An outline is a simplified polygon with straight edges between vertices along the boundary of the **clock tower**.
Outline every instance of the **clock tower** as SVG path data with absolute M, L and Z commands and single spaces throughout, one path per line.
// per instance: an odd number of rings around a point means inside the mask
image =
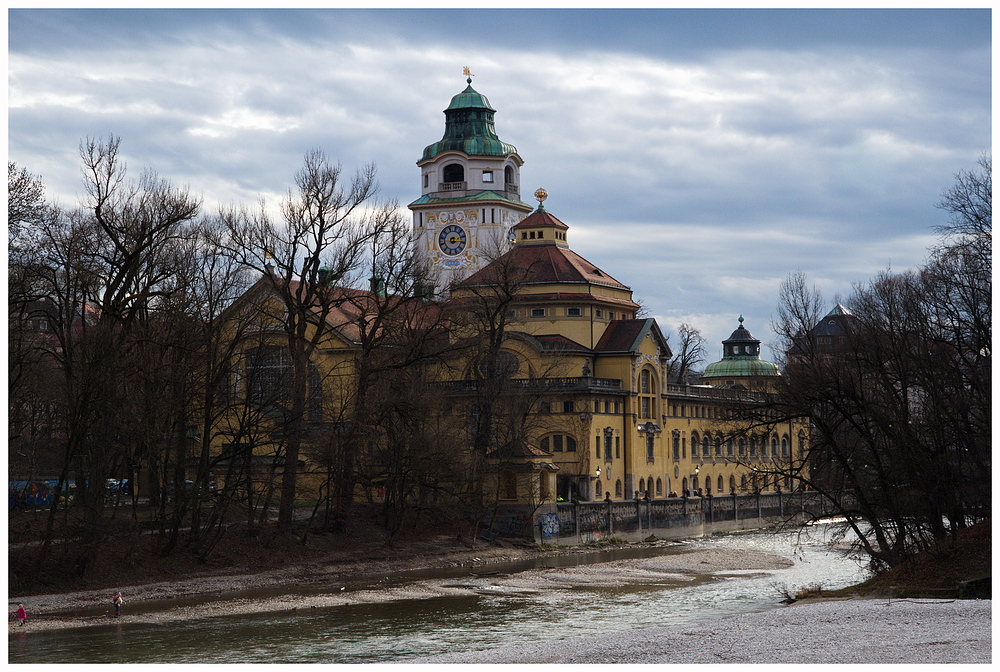
M 421 197 L 409 204 L 413 217 L 413 245 L 417 263 L 427 274 L 429 283 L 443 289 L 475 272 L 509 249 L 513 229 L 533 208 L 520 200 L 519 169 L 523 163 L 515 147 L 499 140 L 494 127 L 494 110 L 484 96 L 471 87 L 471 75 L 466 67 L 467 88 L 452 98 L 445 114 L 445 132 L 441 140 L 426 147 L 418 164 L 421 171 Z

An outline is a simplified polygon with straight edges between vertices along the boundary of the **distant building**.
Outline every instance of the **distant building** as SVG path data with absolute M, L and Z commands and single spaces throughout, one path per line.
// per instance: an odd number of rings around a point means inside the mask
M 833 309 L 816 323 L 809 331 L 795 338 L 793 344 L 788 353 L 791 362 L 796 358 L 811 355 L 831 355 L 844 352 L 850 348 L 850 333 L 852 322 L 857 318 L 845 307 L 838 302 Z

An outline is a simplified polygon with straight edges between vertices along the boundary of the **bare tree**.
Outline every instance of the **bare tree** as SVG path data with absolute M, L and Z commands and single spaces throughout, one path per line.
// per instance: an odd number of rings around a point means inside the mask
M 986 153 L 978 161 L 979 169 L 970 171 L 962 170 L 955 175 L 955 184 L 944 192 L 937 206 L 951 215 L 950 224 L 936 228 L 938 232 L 946 236 L 969 236 L 975 239 L 987 239 L 991 237 L 991 155 Z
M 682 323 L 678 329 L 678 334 L 680 342 L 680 347 L 670 364 L 670 374 L 674 381 L 679 384 L 685 383 L 694 366 L 703 361 L 705 357 L 704 338 L 699 330 L 686 323 Z
M 280 327 L 292 370 L 284 463 L 279 511 L 279 524 L 285 531 L 291 528 L 297 483 L 297 466 L 305 428 L 309 383 L 309 361 L 319 344 L 329 336 L 329 319 L 334 309 L 345 301 L 344 295 L 325 290 L 330 280 L 350 286 L 359 269 L 371 235 L 371 222 L 393 209 L 391 205 L 373 202 L 378 190 L 374 165 L 368 165 L 358 171 L 348 184 L 343 178 L 341 165 L 332 163 L 319 149 L 306 154 L 303 167 L 295 176 L 295 188 L 290 190 L 281 204 L 282 222 L 274 222 L 261 205 L 260 210 L 229 209 L 219 214 L 224 233 L 213 241 L 221 253 L 262 274 L 268 292 L 277 298 L 280 310 L 270 318 Z
M 147 171 L 134 181 L 128 178 L 119 150 L 118 138 L 86 140 L 80 146 L 86 195 L 79 209 L 64 214 L 51 207 L 47 215 L 33 220 L 33 284 L 47 325 L 46 338 L 37 340 L 37 349 L 61 377 L 63 453 L 58 463 L 57 501 L 75 474 L 77 496 L 64 510 L 81 544 L 62 547 L 77 549 L 77 572 L 84 572 L 94 549 L 105 532 L 105 481 L 108 476 L 118 477 L 137 457 L 136 427 L 143 402 L 142 390 L 163 391 L 148 382 L 161 372 L 147 365 L 149 329 L 142 324 L 177 287 L 175 280 L 181 243 L 190 236 L 189 222 L 197 215 L 199 204 L 189 193 Z M 46 535 L 38 557 L 38 569 L 45 568 L 59 507 L 54 505 L 49 512 Z
M 775 332 L 783 339 L 788 358 L 775 395 L 757 395 L 757 402 L 734 410 L 743 421 L 738 431 L 749 432 L 795 417 L 807 419 L 812 429 L 806 459 L 794 464 L 767 466 L 764 473 L 797 478 L 826 496 L 851 525 L 876 571 L 893 567 L 951 533 L 990 516 L 991 500 L 990 472 L 991 268 L 988 175 L 960 172 L 957 186 L 946 193 L 947 208 L 955 217 L 922 269 L 900 273 L 884 271 L 867 283 L 858 284 L 839 317 L 843 332 L 834 339 L 817 335 L 823 300 L 798 272 L 783 282 Z

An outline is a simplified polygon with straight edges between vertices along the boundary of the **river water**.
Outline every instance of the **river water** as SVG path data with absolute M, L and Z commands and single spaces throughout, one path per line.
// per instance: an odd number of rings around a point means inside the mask
M 546 641 L 649 627 L 700 622 L 727 614 L 757 611 L 781 607 L 781 588 L 792 590 L 817 583 L 831 590 L 864 581 L 865 571 L 830 541 L 830 525 L 808 527 L 805 535 L 795 532 L 753 532 L 711 537 L 664 548 L 593 552 L 488 567 L 491 572 L 512 573 L 536 567 L 554 567 L 716 548 L 737 548 L 773 553 L 795 561 L 792 568 L 768 571 L 736 571 L 681 580 L 667 579 L 659 582 L 491 595 L 488 590 L 473 594 L 237 616 L 204 618 L 155 624 L 123 623 L 62 630 L 10 634 L 8 660 L 12 663 L 305 663 L 373 663 L 537 641 Z M 448 572 L 413 572 L 393 577 L 395 584 L 421 580 L 454 581 L 470 575 L 467 568 Z

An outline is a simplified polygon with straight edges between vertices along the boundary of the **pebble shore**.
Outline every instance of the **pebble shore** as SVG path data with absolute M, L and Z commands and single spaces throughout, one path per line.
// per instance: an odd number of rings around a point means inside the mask
M 404 662 L 430 664 L 453 663 L 555 664 L 594 663 L 669 664 L 692 663 L 738 664 L 759 663 L 782 664 L 836 664 L 943 663 L 980 664 L 991 662 L 991 600 L 913 600 L 853 599 L 804 602 L 763 612 L 732 615 L 699 624 L 653 628 L 595 638 L 578 638 L 408 660 Z
M 888 600 L 884 598 L 806 601 L 757 613 L 732 615 L 700 623 L 506 647 L 404 661 L 410 663 L 836 663 L 991 663 L 991 600 Z M 533 593 L 587 586 L 669 581 L 686 582 L 705 574 L 777 570 L 793 564 L 787 558 L 751 550 L 713 549 L 579 566 L 534 569 L 509 575 L 488 571 L 497 564 L 530 554 L 494 549 L 417 563 L 366 563 L 356 566 L 290 566 L 279 570 L 233 576 L 209 576 L 122 588 L 126 598 L 122 621 L 130 623 L 167 623 L 179 620 L 444 596 L 466 592 Z M 11 621 L 8 632 L 86 627 L 111 622 L 109 590 L 8 598 L 27 605 L 30 619 L 24 628 Z M 401 584 L 380 584 L 380 575 L 417 567 L 460 567 L 467 578 L 427 579 Z M 82 616 L 71 612 L 96 605 L 106 606 L 107 614 Z M 237 591 L 270 589 L 269 595 L 236 596 Z M 342 585 L 361 576 L 366 579 L 346 589 Z M 177 607 L 166 601 L 179 598 Z

